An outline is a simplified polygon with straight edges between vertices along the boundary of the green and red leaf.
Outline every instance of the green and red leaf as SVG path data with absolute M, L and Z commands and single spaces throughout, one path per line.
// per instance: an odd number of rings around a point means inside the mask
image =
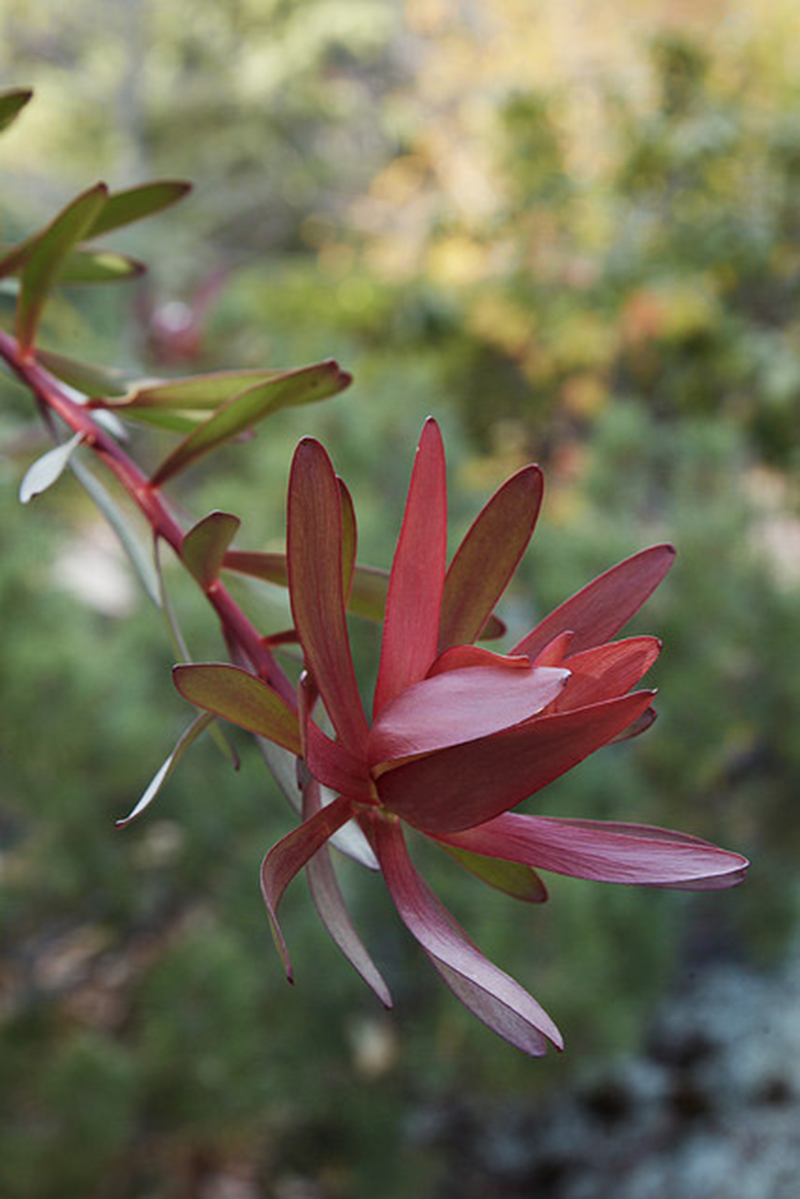
M 179 692 L 193 704 L 228 720 L 242 728 L 268 739 L 299 756 L 301 752 L 300 732 L 297 717 L 278 693 L 265 683 L 240 667 L 222 663 L 183 664 L 173 667 L 173 680 Z
M 451 646 L 471 643 L 480 637 L 492 612 L 514 573 L 530 541 L 539 513 L 543 491 L 542 475 L 538 467 L 531 465 L 522 469 L 504 483 L 483 508 L 464 538 L 447 571 L 443 592 L 439 646 L 440 652 Z
M 157 180 L 135 186 L 121 191 L 110 193 L 105 207 L 95 220 L 83 238 L 88 240 L 153 215 L 180 201 L 193 189 L 189 182 L 174 180 Z
M 200 521 L 185 534 L 181 543 L 180 554 L 183 561 L 192 575 L 203 588 L 208 588 L 218 577 L 225 554 L 241 523 L 237 516 L 220 511 L 214 511 Z
M 42 312 L 67 258 L 75 245 L 81 241 L 106 204 L 108 193 L 105 184 L 99 183 L 81 194 L 63 209 L 44 231 L 36 235 L 34 243 L 28 251 L 22 272 L 16 316 L 16 328 L 18 343 L 23 354 L 29 352 L 33 344 Z
M 294 456 L 289 485 L 287 545 L 288 549 L 288 569 L 293 617 L 309 668 L 339 737 L 351 752 L 360 753 L 366 749 L 368 729 L 355 677 L 346 623 L 342 569 L 343 550 L 341 492 L 333 467 L 324 448 L 312 438 L 301 440 Z
M 316 365 L 286 372 L 281 375 L 260 382 L 235 396 L 216 411 L 181 442 L 156 470 L 151 479 L 153 486 L 159 486 L 221 445 L 248 430 L 263 419 L 282 408 L 316 402 L 336 394 L 350 384 L 351 376 L 341 370 L 335 362 L 328 361 Z

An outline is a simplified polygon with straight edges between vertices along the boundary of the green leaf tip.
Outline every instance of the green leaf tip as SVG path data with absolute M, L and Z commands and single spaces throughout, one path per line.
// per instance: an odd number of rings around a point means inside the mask
M 109 194 L 105 208 L 98 215 L 85 235 L 86 240 L 95 238 L 103 234 L 156 214 L 184 198 L 192 189 L 192 185 L 186 181 L 172 180 L 157 180 L 138 185 L 131 188 Z
M 28 88 L 13 88 L 0 92 L 0 133 L 10 126 L 22 110 L 28 103 L 33 95 L 33 90 Z
M 58 281 L 63 265 L 76 244 L 80 242 L 106 204 L 108 192 L 105 184 L 99 183 L 74 198 L 35 239 L 28 252 L 21 276 L 20 291 L 16 315 L 16 328 L 19 345 L 24 354 L 30 353 L 42 313 L 52 290 Z

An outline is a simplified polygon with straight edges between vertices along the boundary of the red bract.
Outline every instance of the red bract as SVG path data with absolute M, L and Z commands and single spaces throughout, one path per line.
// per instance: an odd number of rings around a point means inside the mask
M 299 740 L 308 774 L 304 791 L 304 821 L 268 853 L 262 867 L 262 889 L 287 970 L 291 969 L 277 921 L 278 904 L 289 881 L 306 865 L 319 912 L 338 944 L 388 1006 L 389 992 L 351 925 L 324 846 L 343 825 L 355 820 L 373 851 L 401 918 L 458 998 L 494 1031 L 532 1055 L 563 1044 L 555 1024 L 524 989 L 485 957 L 420 878 L 405 849 L 404 822 L 445 847 L 475 873 L 512 894 L 534 901 L 547 897 L 536 869 L 601 881 L 702 890 L 732 886 L 744 877 L 746 859 L 694 837 L 646 826 L 521 815 L 510 810 L 610 741 L 639 732 L 652 721 L 652 690 L 631 691 L 659 655 L 660 643 L 652 636 L 609 642 L 659 584 L 675 557 L 670 545 L 652 546 L 612 568 L 555 610 L 505 656 L 474 646 L 531 538 L 542 496 L 541 474 L 535 465 L 522 469 L 503 485 L 480 513 L 448 568 L 446 562 L 446 492 L 444 452 L 437 424 L 429 419 L 421 435 L 390 579 L 371 725 L 363 708 L 351 657 L 345 612 L 353 560 L 352 543 L 343 536 L 343 488 L 322 445 L 308 438 L 296 450 L 289 483 L 288 566 L 292 612 L 306 667 L 299 689 Z M 271 691 L 256 730 L 293 750 L 288 707 Z M 193 671 L 232 671 L 231 667 L 179 667 L 178 685 L 188 697 L 253 729 L 254 719 L 218 699 L 206 702 L 185 683 Z M 319 697 L 335 732 L 331 737 L 311 718 Z

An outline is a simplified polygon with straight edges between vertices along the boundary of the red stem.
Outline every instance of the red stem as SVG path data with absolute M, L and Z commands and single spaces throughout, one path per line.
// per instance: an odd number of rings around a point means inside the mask
M 180 561 L 183 531 L 148 478 L 118 444 L 97 422 L 88 409 L 71 399 L 52 376 L 34 361 L 23 356 L 14 338 L 0 329 L 0 355 L 43 407 L 56 414 L 76 433 L 81 433 L 85 442 L 114 474 L 148 521 L 155 538 L 160 537 L 170 545 Z M 260 676 L 273 686 L 294 709 L 296 704 L 293 686 L 263 641 L 258 631 L 218 579 L 202 589 L 218 616 L 226 635 L 238 644 Z

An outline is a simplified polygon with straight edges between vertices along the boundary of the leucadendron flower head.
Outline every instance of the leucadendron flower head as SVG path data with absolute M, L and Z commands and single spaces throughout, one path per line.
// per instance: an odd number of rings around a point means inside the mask
M 355 557 L 355 525 L 348 495 L 321 444 L 305 438 L 295 452 L 289 485 L 287 562 L 293 620 L 304 659 L 296 712 L 265 684 L 232 666 L 176 667 L 176 682 L 186 697 L 273 740 L 300 757 L 304 821 L 265 855 L 261 887 L 289 977 L 292 969 L 276 917 L 281 896 L 291 879 L 306 865 L 316 906 L 334 939 L 387 1006 L 392 1003 L 385 983 L 356 933 L 339 893 L 326 842 L 351 821 L 365 836 L 401 918 L 455 995 L 492 1030 L 529 1054 L 542 1055 L 549 1042 L 561 1049 L 562 1037 L 550 1017 L 518 983 L 485 957 L 420 877 L 406 850 L 405 825 L 448 849 L 474 873 L 517 897 L 536 902 L 548 897 L 538 870 L 607 882 L 701 890 L 730 887 L 743 879 L 747 860 L 695 837 L 649 826 L 523 814 L 512 810 L 604 745 L 644 730 L 653 720 L 653 690 L 633 690 L 660 653 L 660 641 L 647 636 L 610 641 L 664 578 L 675 555 L 670 545 L 652 546 L 610 569 L 556 609 L 504 656 L 476 646 L 530 539 L 542 499 L 542 478 L 536 465 L 517 471 L 486 504 L 448 566 L 445 457 L 438 425 L 429 419 L 422 432 L 391 570 L 371 722 L 362 705 L 349 644 L 346 607 Z M 328 720 L 314 719 L 320 703 Z

